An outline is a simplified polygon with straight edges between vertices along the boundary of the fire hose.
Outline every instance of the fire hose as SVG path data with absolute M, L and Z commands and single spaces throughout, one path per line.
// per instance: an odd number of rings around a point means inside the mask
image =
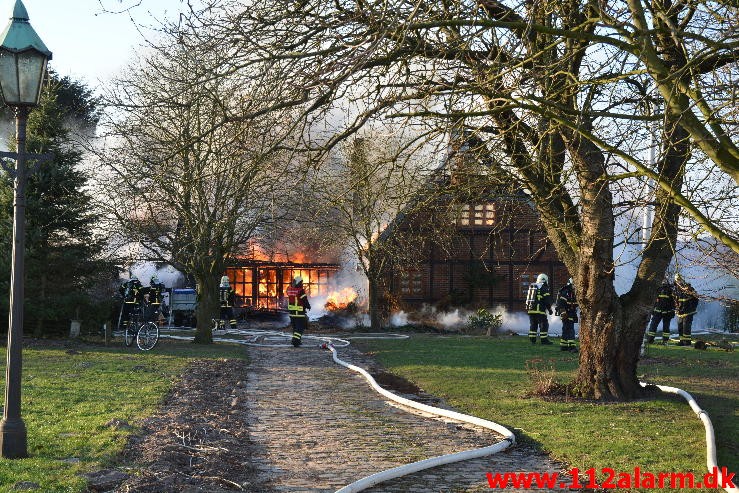
M 364 369 L 346 362 L 340 359 L 335 348 L 330 343 L 323 346 L 331 351 L 333 359 L 336 363 L 360 374 L 369 382 L 373 389 L 385 397 L 402 405 L 434 415 L 448 418 L 467 423 L 491 430 L 503 435 L 504 439 L 490 446 L 435 457 L 393 468 L 370 475 L 339 489 L 336 493 L 355 493 L 366 489 L 379 483 L 417 472 L 429 468 L 460 461 L 472 459 L 494 454 L 506 449 L 515 443 L 515 436 L 510 430 L 496 423 L 472 416 L 427 405 L 398 396 L 381 387 L 369 373 Z
M 335 348 L 351 345 L 349 339 L 370 338 L 407 338 L 408 336 L 393 334 L 376 335 L 366 334 L 362 336 L 353 336 L 342 338 L 315 335 L 305 336 L 305 339 L 315 339 L 321 341 L 321 348 L 330 350 L 334 362 L 363 376 L 375 391 L 388 399 L 404 406 L 436 416 L 447 418 L 481 427 L 495 432 L 503 436 L 503 440 L 489 446 L 435 457 L 415 462 L 386 470 L 367 476 L 340 489 L 335 493 L 356 493 L 386 481 L 438 466 L 491 455 L 504 450 L 515 444 L 515 436 L 511 431 L 497 423 L 472 416 L 431 406 L 398 396 L 381 387 L 369 373 L 364 369 L 341 360 Z M 656 385 L 661 391 L 682 396 L 703 423 L 706 432 L 707 468 L 709 472 L 719 471 L 719 484 L 723 484 L 723 475 L 717 464 L 715 436 L 711 420 L 706 412 L 699 407 L 695 399 L 686 391 L 671 386 Z M 251 330 L 238 330 L 234 333 L 248 337 L 243 340 L 235 339 L 213 338 L 218 341 L 265 347 L 284 346 L 291 346 L 287 344 L 278 344 L 274 342 L 291 336 L 279 331 Z M 725 487 L 726 493 L 739 493 L 739 487 Z M 178 336 L 169 336 L 175 338 L 185 338 Z M 644 387 L 647 383 L 639 382 Z
M 717 471 L 719 475 L 719 484 L 726 484 L 723 480 L 723 474 L 717 464 L 716 447 L 714 431 L 711 420 L 706 412 L 698 405 L 696 400 L 687 392 L 681 389 L 673 387 L 660 385 L 655 386 L 664 392 L 679 395 L 685 399 L 691 408 L 703 423 L 705 429 L 706 437 L 707 458 L 706 461 L 708 471 L 711 472 Z M 739 488 L 735 487 L 728 487 L 724 490 L 730 493 L 739 493 Z M 648 384 L 640 382 L 640 383 L 645 388 Z

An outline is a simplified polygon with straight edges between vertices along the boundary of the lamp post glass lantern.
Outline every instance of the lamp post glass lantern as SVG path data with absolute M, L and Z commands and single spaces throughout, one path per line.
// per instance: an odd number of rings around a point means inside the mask
M 16 118 L 16 152 L 0 152 L 2 166 L 14 179 L 14 205 L 12 261 L 5 389 L 5 404 L 3 410 L 3 418 L 0 422 L 0 456 L 6 458 L 21 458 L 27 456 L 27 439 L 25 425 L 21 417 L 21 389 L 24 283 L 25 217 L 25 187 L 27 179 L 26 161 L 30 158 L 38 160 L 38 156 L 26 154 L 26 123 L 29 112 L 38 103 L 47 63 L 52 55 L 30 25 L 28 14 L 21 0 L 16 1 L 10 21 L 0 37 L 0 90 L 5 103 L 14 109 Z M 14 168 L 9 164 L 9 160 L 15 160 Z

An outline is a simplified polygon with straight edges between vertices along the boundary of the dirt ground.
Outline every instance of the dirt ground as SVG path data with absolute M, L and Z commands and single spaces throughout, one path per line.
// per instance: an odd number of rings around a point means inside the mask
M 131 475 L 112 492 L 183 492 L 187 493 L 232 491 L 265 492 L 270 490 L 254 483 L 244 395 L 247 362 L 240 360 L 195 360 L 184 373 L 182 379 L 172 390 L 157 414 L 146 419 L 142 425 L 142 433 L 131 439 L 120 461 Z

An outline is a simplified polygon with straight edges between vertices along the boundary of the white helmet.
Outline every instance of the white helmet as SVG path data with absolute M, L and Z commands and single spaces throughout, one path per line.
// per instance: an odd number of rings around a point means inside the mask
M 131 274 L 130 279 L 131 281 L 138 280 L 138 278 L 135 274 Z
M 548 277 L 546 274 L 542 273 L 540 274 L 539 274 L 536 280 L 537 283 L 548 283 Z
M 224 275 L 225 276 L 222 276 L 220 283 L 220 287 L 229 287 L 230 285 L 229 279 L 228 276 Z
M 296 276 L 293 280 L 294 286 L 297 286 L 304 282 L 301 276 Z
M 150 280 L 150 284 L 157 284 L 159 283 L 159 279 L 157 275 L 155 274 L 151 276 Z
M 568 284 L 572 284 L 570 285 L 574 284 L 573 282 L 573 278 L 570 277 L 568 280 Z
M 674 280 L 677 282 L 681 282 L 683 280 L 681 275 L 678 273 L 676 273 L 674 277 Z

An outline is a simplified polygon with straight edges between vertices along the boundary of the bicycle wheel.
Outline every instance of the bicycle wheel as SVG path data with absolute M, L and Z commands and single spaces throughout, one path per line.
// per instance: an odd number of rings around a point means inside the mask
M 136 337 L 135 331 L 133 322 L 129 322 L 129 325 L 124 328 L 124 341 L 126 346 L 129 347 L 133 344 L 133 342 Z
M 159 338 L 159 328 L 157 324 L 153 322 L 148 322 L 140 326 L 136 339 L 139 350 L 146 351 L 153 349 L 157 343 Z

